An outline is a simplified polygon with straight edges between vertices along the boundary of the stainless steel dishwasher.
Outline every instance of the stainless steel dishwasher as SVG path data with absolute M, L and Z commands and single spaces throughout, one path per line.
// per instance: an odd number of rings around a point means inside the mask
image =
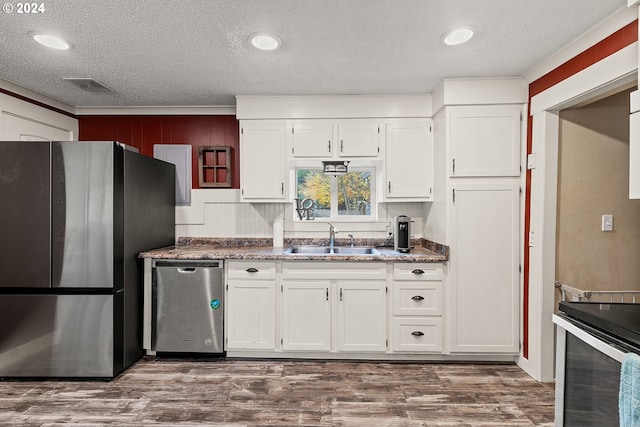
M 193 261 L 187 260 L 155 260 L 153 267 L 153 297 L 152 350 L 160 352 L 209 353 L 223 353 L 223 324 L 224 314 L 223 260 L 213 260 Z

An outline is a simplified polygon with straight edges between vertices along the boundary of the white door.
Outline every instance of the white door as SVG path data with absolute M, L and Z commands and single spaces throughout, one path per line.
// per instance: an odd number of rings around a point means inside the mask
M 301 120 L 292 122 L 290 131 L 291 143 L 291 152 L 294 157 L 331 157 L 333 153 L 333 125 L 331 121 L 319 120 Z
M 386 348 L 386 321 L 387 317 L 386 310 L 386 286 L 384 281 L 357 282 L 353 281 L 338 281 L 338 307 L 337 336 L 338 342 L 337 347 L 339 351 L 364 352 L 384 352 Z
M 329 351 L 331 343 L 330 339 L 331 325 L 330 281 L 291 282 L 286 280 L 283 284 L 282 315 L 282 326 L 283 350 L 306 350 Z
M 227 349 L 266 349 L 271 350 L 275 349 L 275 282 L 271 280 L 238 280 L 229 282 L 226 307 L 227 313 Z
M 338 122 L 338 129 L 337 152 L 340 157 L 375 157 L 379 156 L 380 150 L 380 124 L 378 120 L 358 119 L 351 120 L 342 120 Z
M 287 175 L 285 146 L 286 142 L 285 122 L 277 120 L 258 120 L 254 121 L 242 121 L 241 126 L 240 144 L 241 174 L 241 191 L 243 199 L 249 199 L 253 201 L 281 199 L 285 199 Z
M 3 112 L 3 117 L 4 131 L 3 140 L 10 141 L 70 141 L 73 137 L 73 130 L 64 129 L 51 125 L 32 120 L 28 118 L 11 115 Z
M 433 145 L 430 119 L 405 119 L 386 124 L 385 132 L 386 140 L 385 148 L 386 153 L 385 162 L 386 181 L 385 188 L 386 197 L 390 199 L 401 198 L 420 200 L 431 200 L 433 192 Z
M 463 106 L 447 107 L 447 116 L 449 133 L 450 159 L 449 171 L 451 177 L 516 176 L 520 176 L 520 150 L 522 105 L 490 105 L 488 106 Z
M 455 352 L 469 352 L 517 354 L 519 350 L 519 204 L 519 184 L 514 178 L 497 181 L 455 184 L 451 195 L 450 288 L 450 351 Z

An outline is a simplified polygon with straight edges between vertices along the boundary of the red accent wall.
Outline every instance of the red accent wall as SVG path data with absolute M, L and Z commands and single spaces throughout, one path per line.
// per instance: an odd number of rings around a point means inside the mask
M 638 40 L 638 21 L 636 20 L 612 34 L 604 39 L 533 82 L 529 86 L 529 108 L 527 138 L 527 153 L 532 154 L 532 117 L 530 113 L 531 98 L 536 95 L 581 71 L 624 48 Z M 529 282 L 530 260 L 528 247 L 525 246 L 524 256 L 523 323 L 523 357 L 528 359 L 528 354 Z M 526 176 L 524 241 L 527 242 L 530 229 L 531 191 L 531 171 L 527 169 Z
M 232 146 L 232 188 L 239 188 L 240 181 L 239 166 L 239 124 L 235 116 L 227 115 L 210 115 L 205 116 L 78 116 L 79 126 L 79 141 L 114 140 L 136 147 L 142 154 L 153 156 L 153 144 L 190 144 L 192 148 L 192 168 L 193 172 L 192 181 L 194 190 L 200 188 L 198 172 L 198 155 L 200 146 Z

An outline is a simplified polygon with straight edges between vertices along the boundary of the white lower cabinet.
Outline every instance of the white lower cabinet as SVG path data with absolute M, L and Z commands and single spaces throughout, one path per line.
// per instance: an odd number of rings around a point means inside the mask
M 331 283 L 327 281 L 313 281 L 309 282 L 297 281 L 284 281 L 282 287 L 282 350 L 330 351 L 331 342 L 331 310 L 330 291 Z
M 337 350 L 342 351 L 364 352 L 377 351 L 385 352 L 386 348 L 387 337 L 386 324 L 386 281 L 368 281 L 363 283 L 352 281 L 338 281 L 338 289 L 339 295 L 338 304 L 337 339 L 338 337 Z
M 443 325 L 441 317 L 411 317 L 405 318 L 395 317 L 393 323 L 394 331 L 394 336 L 393 347 L 394 351 L 411 352 L 443 352 Z
M 519 354 L 519 181 L 511 179 L 498 179 L 455 183 L 451 211 L 451 262 L 453 266 L 449 280 L 450 289 L 449 338 L 451 353 Z
M 231 356 L 286 357 L 302 358 L 313 357 L 396 359 L 402 360 L 407 357 L 441 357 L 445 350 L 445 317 L 444 265 L 439 263 L 270 261 L 244 261 L 228 260 L 227 265 L 227 349 Z
M 387 347 L 387 300 L 386 263 L 351 262 L 345 263 L 283 262 L 283 270 L 281 315 L 282 351 L 322 351 L 358 353 L 363 352 L 385 352 Z
M 276 346 L 276 287 L 275 262 L 261 262 L 227 261 L 228 274 L 226 313 L 226 323 L 227 349 L 260 350 L 274 350 Z
M 419 353 L 426 352 L 441 353 L 444 348 L 443 325 L 443 265 L 438 263 L 429 264 L 403 263 L 395 263 L 393 270 L 393 352 L 410 352 Z

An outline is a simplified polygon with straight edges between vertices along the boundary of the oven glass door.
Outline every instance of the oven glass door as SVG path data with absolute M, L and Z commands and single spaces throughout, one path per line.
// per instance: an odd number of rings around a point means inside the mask
M 621 363 L 598 350 L 570 333 L 566 333 L 566 342 L 564 405 L 564 427 L 590 427 L 619 426 L 618 399 Z

